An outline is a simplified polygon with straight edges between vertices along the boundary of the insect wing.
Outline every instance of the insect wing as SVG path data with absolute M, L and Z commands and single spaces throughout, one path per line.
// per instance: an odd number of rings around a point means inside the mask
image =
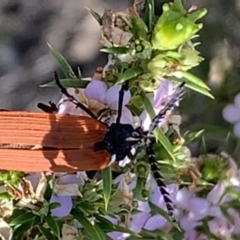
M 110 156 L 104 151 L 95 152 L 93 146 L 95 142 L 99 141 L 103 138 L 105 131 L 105 126 L 94 119 L 86 117 L 41 113 L 4 111 L 0 111 L 0 169 L 14 170 L 30 172 L 40 172 L 44 171 L 65 172 L 92 170 L 97 170 L 105 168 L 110 160 Z

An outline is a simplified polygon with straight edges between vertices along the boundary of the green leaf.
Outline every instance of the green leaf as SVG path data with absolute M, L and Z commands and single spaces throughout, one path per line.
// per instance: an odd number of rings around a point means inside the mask
M 235 190 L 235 189 L 229 187 L 229 188 L 226 189 L 226 194 L 228 194 L 229 195 L 235 199 L 240 200 L 240 192 Z
M 130 30 L 133 35 L 135 38 L 136 39 L 141 39 L 148 40 L 148 28 L 144 21 L 137 15 L 132 15 L 131 18 L 131 26 L 132 24 L 131 30 Z
M 142 112 L 135 104 L 130 102 L 127 106 L 129 108 L 131 112 L 137 116 L 141 116 L 140 115 Z
M 41 226 L 38 226 L 38 228 L 41 233 L 45 238 L 46 239 L 52 239 L 52 240 L 56 239 L 49 229 L 47 229 Z
M 175 159 L 175 158 L 172 145 L 171 144 L 167 137 L 166 137 L 164 133 L 162 133 L 159 129 L 155 129 L 154 132 L 154 134 L 157 139 L 162 145 L 174 161 Z M 152 105 L 149 99 L 145 94 L 146 93 L 141 92 L 140 95 L 142 99 L 144 105 L 152 120 L 155 116 L 155 113 L 153 109 Z
M 54 218 L 49 214 L 43 219 L 47 222 L 47 223 L 49 227 L 57 237 L 60 237 L 60 231 L 59 226 Z
M 50 47 L 51 52 L 58 62 L 61 68 L 64 73 L 66 78 L 71 78 L 69 79 L 77 78 L 71 67 L 63 56 L 48 43 L 47 42 L 49 49 Z
M 232 225 L 234 225 L 234 219 L 232 215 L 231 217 L 231 214 L 227 211 L 229 210 L 229 206 L 220 206 L 221 211 L 222 213 L 228 220 L 231 224 Z
M 180 231 L 181 231 L 180 226 L 179 228 L 178 224 L 172 222 L 170 218 L 169 217 L 168 213 L 154 204 L 150 201 L 149 202 L 149 206 L 151 210 L 155 213 L 159 214 L 165 218 L 166 220 L 172 224 L 174 224 L 175 227 Z
M 157 229 L 156 231 L 156 235 L 159 236 L 161 236 L 161 239 L 164 240 L 174 240 L 174 239 L 169 233 L 165 232 L 162 230 L 161 229 Z M 181 239 L 183 239 L 182 237 Z
M 100 16 L 101 15 L 91 9 L 87 7 L 86 8 L 97 21 L 101 26 L 102 24 L 102 17 Z
M 81 212 L 74 209 L 71 212 L 71 213 L 76 220 L 82 225 L 84 229 L 87 233 L 88 235 L 92 237 L 92 239 L 97 240 L 102 240 L 107 238 L 102 238 L 102 234 L 101 234 L 96 230 L 95 226 L 92 225 L 90 221 L 89 222 L 87 218 L 85 218 L 85 217 Z
M 210 90 L 210 88 L 200 79 L 194 75 L 188 72 L 186 72 L 182 71 L 182 77 L 184 77 L 186 81 L 186 82 L 185 86 L 191 89 L 209 97 L 213 99 L 214 99 L 213 95 L 209 92 Z
M 62 85 L 66 88 L 86 88 L 86 87 L 89 83 L 91 81 L 83 80 L 78 78 L 74 79 L 70 79 L 68 78 L 66 79 L 61 79 L 60 81 Z M 40 85 L 40 87 L 56 87 L 57 85 L 56 86 L 56 81 L 54 81 L 56 80 L 52 81 L 46 84 Z
M 134 198 L 138 199 L 142 197 L 142 192 L 144 185 L 144 183 L 147 181 L 143 178 L 138 177 L 137 180 L 136 186 L 133 190 L 133 192 Z
M 8 182 L 6 181 L 8 180 L 9 182 L 10 178 L 10 173 L 8 172 L 4 172 L 0 174 L 0 181 Z
M 110 167 L 108 167 L 106 168 L 101 171 L 102 175 L 103 183 L 103 190 L 105 206 L 105 211 L 107 211 L 109 201 L 111 196 L 112 186 L 112 171 Z
M 107 48 L 104 48 L 100 49 L 100 52 L 102 52 L 110 54 L 126 54 L 128 52 L 128 48 L 124 47 L 111 47 Z
M 188 88 L 200 93 L 211 98 L 212 99 L 214 99 L 214 96 L 207 90 L 206 89 L 196 85 L 194 83 L 190 83 L 186 81 L 186 82 L 185 86 L 188 87 Z
M 205 130 L 206 129 L 203 129 L 195 132 L 185 133 L 183 137 L 185 140 L 185 144 L 192 142 L 192 141 L 202 135 Z
M 108 239 L 108 236 L 106 234 L 101 228 L 98 224 L 95 224 L 95 227 L 98 232 L 101 236 L 102 239 Z
M 123 83 L 128 80 L 133 78 L 136 77 L 143 72 L 143 69 L 140 67 L 135 67 L 128 69 L 128 70 L 121 74 L 119 74 L 118 78 L 117 83 Z
M 156 138 L 162 145 L 168 153 L 170 156 L 174 161 L 176 160 L 174 154 L 173 148 L 172 145 L 169 140 L 165 135 L 163 132 L 158 129 L 157 128 L 154 132 L 154 134 Z
M 210 88 L 199 78 L 192 74 L 188 72 L 183 71 L 181 72 L 183 77 L 185 78 L 190 82 L 191 82 L 196 85 L 205 89 L 210 90 Z
M 0 199 L 7 200 L 9 200 L 13 198 L 12 195 L 7 192 L 4 192 L 0 193 Z
M 98 223 L 99 227 L 105 232 L 110 232 L 115 231 L 124 233 L 128 233 L 133 236 L 139 237 L 139 235 L 132 231 L 127 228 L 122 227 L 114 224 L 112 223 L 108 220 L 104 218 L 99 215 L 98 214 L 97 218 L 99 222 Z
M 151 32 L 153 28 L 154 23 L 155 11 L 154 0 L 147 0 L 145 10 L 145 23 L 146 23 L 149 30 Z
M 141 92 L 140 95 L 144 106 L 146 110 L 150 116 L 151 120 L 152 119 L 155 117 L 155 113 L 153 108 L 151 102 L 144 92 Z
M 15 229 L 14 228 L 13 239 L 14 239 L 18 240 L 23 238 L 22 237 L 26 231 L 30 231 L 34 226 L 39 225 L 40 221 L 41 221 L 40 217 L 36 217 L 35 215 L 35 217 L 31 219 L 32 220 L 21 224 L 20 226 Z
M 22 214 L 13 219 L 9 224 L 10 226 L 14 226 L 24 224 L 24 223 L 32 221 L 32 219 L 37 215 L 35 215 L 31 212 L 26 212 Z
M 58 202 L 53 202 L 49 204 L 49 210 L 52 210 L 61 206 L 62 205 Z

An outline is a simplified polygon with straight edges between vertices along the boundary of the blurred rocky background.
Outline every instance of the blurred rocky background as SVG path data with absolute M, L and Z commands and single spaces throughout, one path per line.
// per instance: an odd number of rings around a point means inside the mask
M 123 10 L 133 2 L 129 0 L 36 0 L 0 0 L 0 108 L 15 110 L 37 110 L 35 103 L 52 101 L 57 102 L 60 96 L 59 90 L 55 88 L 40 88 L 39 85 L 52 80 L 53 71 L 57 70 L 61 74 L 58 64 L 48 49 L 47 42 L 64 55 L 74 69 L 80 66 L 84 77 L 92 76 L 97 66 L 103 66 L 106 61 L 106 55 L 98 53 L 100 47 L 98 43 L 100 28 L 98 24 L 85 8 L 89 7 L 101 14 L 106 7 L 115 10 Z M 222 109 L 228 104 L 232 102 L 234 97 L 240 90 L 239 66 L 240 50 L 240 0 L 233 0 L 229 1 L 223 0 L 184 0 L 185 4 L 188 8 L 192 5 L 208 8 L 208 15 L 203 19 L 204 27 L 200 32 L 200 39 L 202 43 L 198 48 L 206 60 L 193 72 L 205 81 L 211 88 L 216 100 L 212 100 L 193 92 L 188 94 L 182 110 L 185 114 L 183 125 L 186 129 L 195 129 L 206 128 L 206 139 L 213 139 L 213 149 L 216 139 L 223 144 L 228 132 L 232 130 L 232 126 L 223 120 Z M 168 1 L 156 0 L 157 14 L 161 14 L 161 5 Z M 234 150 L 238 149 L 238 139 L 233 137 L 230 141 L 234 141 Z

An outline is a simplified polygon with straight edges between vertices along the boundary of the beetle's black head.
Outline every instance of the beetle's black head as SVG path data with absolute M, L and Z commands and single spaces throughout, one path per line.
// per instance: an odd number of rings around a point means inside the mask
M 109 128 L 103 140 L 94 144 L 94 147 L 96 151 L 103 150 L 105 150 L 112 155 L 116 153 L 116 161 L 119 161 L 126 157 L 129 151 L 131 151 L 132 144 L 128 141 L 128 138 L 133 134 L 134 130 L 133 126 L 129 124 L 119 124 L 113 123 Z

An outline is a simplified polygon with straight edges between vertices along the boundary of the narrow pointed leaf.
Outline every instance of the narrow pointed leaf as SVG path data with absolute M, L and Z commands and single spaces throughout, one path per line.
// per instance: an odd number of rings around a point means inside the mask
M 31 220 L 20 225 L 15 230 L 14 228 L 13 239 L 22 239 L 22 237 L 26 231 L 27 231 L 31 230 L 34 226 L 39 225 L 40 221 L 40 217 L 38 217 L 34 216 L 36 217 L 29 219 Z
M 168 233 L 160 229 L 157 229 L 156 232 L 157 236 L 161 236 L 161 239 L 164 240 L 174 240 L 174 238 Z M 182 237 L 181 239 L 183 239 Z
M 38 226 L 38 228 L 41 233 L 45 238 L 46 239 L 50 239 L 54 240 L 56 238 L 54 236 L 49 229 L 47 229 L 41 226 Z
M 62 85 L 66 88 L 86 88 L 86 87 L 89 83 L 90 81 L 79 79 L 80 78 L 75 79 L 71 79 L 67 78 L 69 79 L 61 79 L 60 81 Z M 48 83 L 41 85 L 39 86 L 42 87 L 57 87 L 55 80 L 53 81 L 52 81 Z
M 82 79 L 82 75 L 80 67 L 77 68 L 78 74 L 78 78 L 81 79 Z
M 101 15 L 91 9 L 87 7 L 86 8 L 96 20 L 101 26 L 102 24 L 102 17 L 100 16 Z
M 146 23 L 149 30 L 151 33 L 153 26 L 154 22 L 155 12 L 154 0 L 147 0 L 145 10 L 145 23 Z
M 201 135 L 202 135 L 205 130 L 203 128 L 202 130 L 194 132 L 192 132 L 184 134 L 184 136 L 183 136 L 185 140 L 185 144 L 192 142 L 192 141 Z
M 227 188 L 226 190 L 226 194 L 227 194 L 235 199 L 240 200 L 240 192 L 235 190 L 236 189 L 231 188 Z
M 135 104 L 131 103 L 126 106 L 131 110 L 131 112 L 137 116 L 140 116 L 141 112 L 142 112 Z
M 197 86 L 201 87 L 205 89 L 210 90 L 210 88 L 199 78 L 192 74 L 188 72 L 182 71 L 181 74 L 182 72 L 182 76 L 188 80 L 187 82 L 190 82 L 196 85 Z
M 107 235 L 98 224 L 95 224 L 95 227 L 97 231 L 103 240 L 104 239 L 108 239 L 108 236 Z
M 58 202 L 53 202 L 49 204 L 49 210 L 52 210 L 61 206 L 62 205 Z
M 157 128 L 154 132 L 154 134 L 156 138 L 162 145 L 174 161 L 176 160 L 174 154 L 172 145 L 169 140 L 165 135 L 163 132 L 158 129 Z
M 99 227 L 105 232 L 110 232 L 115 231 L 124 233 L 128 233 L 133 236 L 139 237 L 140 236 L 136 233 L 132 231 L 127 228 L 125 228 L 121 226 L 116 225 L 112 223 L 108 220 L 99 215 L 98 214 L 97 218 L 99 222 L 98 223 Z
M 128 80 L 133 78 L 136 77 L 143 72 L 143 69 L 140 67 L 135 67 L 128 69 L 128 70 L 121 74 L 120 73 L 117 81 L 117 83 L 123 83 Z
M 108 204 L 111 196 L 112 186 L 112 171 L 110 167 L 108 167 L 106 168 L 101 171 L 102 175 L 103 183 L 103 190 L 105 206 L 105 210 L 107 211 Z
M 185 86 L 188 88 L 189 88 L 206 96 L 211 97 L 209 98 L 214 99 L 214 96 L 206 89 L 196 85 L 194 83 L 186 82 Z
M 143 178 L 138 177 L 137 180 L 136 186 L 133 190 L 134 198 L 138 199 L 142 197 L 142 192 L 144 185 L 144 183 L 147 181 Z
M 155 129 L 154 133 L 157 140 L 161 143 L 173 160 L 175 160 L 175 158 L 172 146 L 170 142 L 167 137 L 166 137 L 164 133 L 162 133 L 159 129 Z M 152 105 L 148 97 L 142 92 L 140 95 L 142 99 L 144 105 L 152 120 L 155 116 L 155 113 L 153 109 Z
M 48 215 L 44 218 L 47 223 L 49 227 L 57 237 L 60 237 L 60 231 L 59 226 L 54 218 L 49 214 L 50 215 Z
M 60 53 L 56 50 L 48 43 L 48 47 L 50 48 L 51 52 L 58 62 L 61 68 L 64 73 L 66 78 L 77 78 L 71 67 L 66 60 L 62 55 L 61 53 Z
M 71 213 L 78 222 L 82 225 L 84 229 L 87 233 L 88 235 L 92 237 L 92 239 L 97 240 L 104 240 L 107 238 L 102 238 L 102 234 L 100 234 L 97 230 L 88 220 L 81 212 L 74 209 Z
M 21 224 L 32 221 L 32 219 L 36 216 L 31 212 L 28 212 L 24 213 L 18 216 L 12 220 L 9 224 L 11 226 L 21 225 Z
M 124 54 L 128 52 L 128 48 L 124 47 L 110 47 L 108 48 L 103 48 L 99 51 L 102 52 L 112 54 Z

